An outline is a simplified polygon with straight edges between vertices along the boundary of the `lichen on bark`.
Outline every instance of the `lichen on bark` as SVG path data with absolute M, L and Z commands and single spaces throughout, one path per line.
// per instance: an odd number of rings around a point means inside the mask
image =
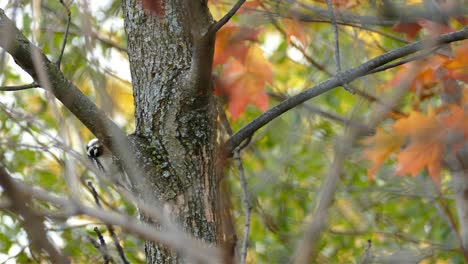
M 209 29 L 213 22 L 205 0 L 169 0 L 163 2 L 163 13 L 158 16 L 144 10 L 139 1 L 123 0 L 123 8 L 134 96 L 136 125 L 135 136 L 142 138 L 147 143 L 145 151 L 149 152 L 152 158 L 143 165 L 147 180 L 155 190 L 150 202 L 162 202 L 169 210 L 171 215 L 186 232 L 210 244 L 216 244 L 218 240 L 218 218 L 216 214 L 216 205 L 218 190 L 215 172 L 216 130 L 216 109 L 211 91 L 211 78 L 206 76 L 211 70 L 214 37 L 203 43 L 207 56 L 203 58 L 197 43 Z M 175 263 L 186 262 L 184 258 L 171 250 L 152 242 L 146 242 L 147 263 Z M 142 220 L 158 225 L 143 215 Z

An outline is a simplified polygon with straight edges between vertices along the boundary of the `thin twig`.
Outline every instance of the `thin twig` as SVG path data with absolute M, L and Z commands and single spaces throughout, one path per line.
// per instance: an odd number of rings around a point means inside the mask
M 357 28 L 375 33 L 394 40 L 408 45 L 409 41 L 408 41 L 397 36 L 366 26 L 366 23 L 362 23 L 350 22 L 341 20 L 337 20 L 336 23 L 340 25 L 352 27 Z M 300 22 L 307 23 L 331 23 L 330 19 L 324 18 L 310 18 L 304 19 L 302 15 L 293 13 L 289 15 L 279 15 L 279 17 L 296 20 Z M 278 16 L 278 14 L 271 12 L 267 10 L 260 11 L 256 10 L 256 12 L 263 13 L 273 18 L 273 15 Z
M 57 59 L 56 66 L 60 68 L 61 61 L 63 56 L 69 32 L 69 30 L 71 22 L 71 12 L 69 8 L 63 1 L 64 0 L 59 0 L 59 1 L 64 8 L 66 9 L 67 13 L 67 24 L 63 42 L 62 45 L 58 60 Z
M 242 192 L 242 200 L 244 204 L 245 223 L 244 226 L 244 234 L 241 249 L 241 264 L 245 264 L 246 260 L 249 237 L 250 230 L 251 212 L 252 207 L 248 196 L 247 181 L 245 177 L 244 169 L 241 158 L 239 150 L 235 150 L 234 154 L 234 158 L 236 161 L 240 180 Z
M 323 230 L 327 227 L 328 209 L 332 206 L 336 191 L 338 187 L 343 170 L 344 164 L 349 153 L 356 134 L 351 128 L 351 132 L 346 134 L 338 140 L 335 146 L 335 156 L 331 166 L 327 174 L 317 199 L 318 203 L 317 207 L 311 216 L 312 222 L 307 227 L 304 232 L 305 233 L 303 238 L 298 245 L 298 248 L 294 256 L 294 263 L 301 264 L 309 263 L 315 257 L 317 248 L 318 241 Z
M 120 243 L 118 238 L 112 225 L 106 224 L 107 230 L 108 228 L 109 233 L 113 240 L 115 246 L 118 252 L 120 257 L 124 264 L 129 264 L 129 263 L 125 255 L 123 248 Z M 98 194 L 91 181 L 88 181 L 87 184 L 89 187 L 96 203 L 98 207 L 102 208 L 101 204 L 100 203 L 100 198 Z
M 365 134 L 369 133 L 372 130 L 363 124 L 358 122 L 352 122 L 352 121 L 341 116 L 334 112 L 332 112 L 326 111 L 314 105 L 306 103 L 305 103 L 300 106 L 307 110 L 323 117 L 337 122 L 342 125 L 354 127 Z M 270 92 L 272 91 L 267 91 L 267 94 L 271 97 L 280 101 L 283 101 L 289 98 L 288 96 L 280 93 Z
M 300 51 L 306 60 L 315 67 L 331 76 L 333 74 L 327 70 L 324 66 L 319 63 L 313 58 L 307 54 L 306 50 L 300 45 L 292 41 L 289 43 L 295 48 Z M 288 35 L 286 31 L 280 26 L 278 22 L 273 16 L 270 12 L 266 11 L 266 6 L 262 3 L 261 2 L 261 6 L 267 13 L 268 17 L 270 21 L 277 30 L 285 37 Z
M 310 64 L 319 70 L 323 72 L 329 76 L 333 76 L 335 75 L 331 72 L 309 55 L 303 47 L 294 42 L 289 43 L 299 51 Z M 358 95 L 370 101 L 370 102 L 374 102 L 381 103 L 381 100 L 374 96 L 364 91 L 358 89 L 352 86 L 350 86 L 353 91 Z M 280 26 L 271 13 L 267 12 L 264 4 L 259 5 L 264 9 L 266 13 L 269 17 L 270 21 L 273 25 L 285 38 L 287 34 L 284 29 Z M 393 109 L 393 113 L 401 115 L 405 115 L 402 112 L 396 109 Z M 406 40 L 405 43 L 409 43 Z
M 107 227 L 112 238 L 115 246 L 119 255 L 121 259 L 124 264 L 128 264 L 130 263 L 127 259 L 124 251 L 123 248 L 120 243 L 117 235 L 114 230 L 113 226 L 109 225 L 107 225 Z
M 238 0 L 237 2 L 228 13 L 212 26 L 211 31 L 211 32 L 215 33 L 231 19 L 243 4 L 244 4 L 245 0 Z
M 101 208 L 102 206 L 101 207 L 99 196 L 91 181 L 88 181 L 87 184 L 89 187 L 93 197 L 94 197 L 95 202 L 97 206 Z
M 440 48 L 441 47 L 436 47 L 434 48 L 417 55 L 406 58 L 394 63 L 392 63 L 378 67 L 368 73 L 370 74 L 387 70 L 388 69 L 394 68 L 412 61 L 423 59 L 429 56 L 435 52 L 436 50 Z
M 342 72 L 341 63 L 341 56 L 339 40 L 339 35 L 338 26 L 335 15 L 334 9 L 331 0 L 326 0 L 327 6 L 328 11 L 332 26 L 333 26 L 335 50 L 335 60 L 337 71 L 337 77 Z M 343 82 L 343 87 L 348 91 L 354 94 L 355 93 L 353 89 L 344 81 Z
M 350 153 L 352 145 L 358 135 L 356 130 L 352 128 L 340 138 L 335 146 L 335 156 L 331 166 L 328 172 L 318 197 L 318 205 L 312 215 L 312 221 L 307 227 L 303 238 L 296 252 L 294 262 L 300 264 L 310 263 L 311 260 L 314 259 L 317 253 L 317 245 L 321 234 L 327 226 L 328 213 L 328 209 L 332 206 L 336 191 L 337 191 L 341 176 L 344 172 L 344 164 L 347 157 Z M 384 106 L 378 105 L 379 108 L 374 111 L 375 115 L 371 117 L 368 126 L 371 127 L 376 127 L 377 125 L 403 96 L 408 88 L 416 67 L 412 67 L 404 79 L 401 85 L 395 91 L 394 96 L 390 97 Z
M 109 263 L 114 262 L 112 257 L 109 254 L 108 248 L 104 238 L 98 227 L 94 227 L 94 229 L 93 229 L 97 236 L 99 240 L 99 249 L 103 256 L 105 264 Z
M 137 235 L 143 239 L 153 241 L 157 243 L 161 243 L 182 253 L 192 257 L 196 260 L 202 263 L 220 263 L 221 255 L 218 249 L 210 247 L 196 239 L 186 233 L 179 232 L 179 233 L 160 230 L 154 226 L 138 221 L 128 216 L 120 213 L 99 209 L 95 209 L 65 197 L 58 196 L 37 187 L 31 187 L 19 181 L 11 179 L 14 181 L 21 192 L 29 194 L 34 198 L 48 203 L 52 205 L 63 209 L 62 216 L 69 217 L 80 215 L 86 215 L 108 224 L 119 226 L 129 233 Z
M 372 240 L 368 238 L 366 247 L 365 249 L 364 256 L 361 262 L 361 264 L 366 264 L 371 263 L 372 258 L 372 254 L 371 250 L 372 246 Z
M 90 236 L 88 236 L 88 239 L 93 246 L 99 251 L 104 259 L 104 263 L 109 263 L 112 258 L 109 254 L 107 250 L 108 249 L 103 248 L 99 242 L 97 240 Z
M 40 86 L 37 83 L 33 82 L 34 83 L 24 85 L 10 86 L 2 86 L 0 87 L 0 91 L 18 91 L 25 90 L 33 88 L 37 88 Z
M 236 161 L 242 192 L 242 201 L 244 205 L 245 222 L 244 227 L 244 234 L 242 243 L 241 248 L 241 258 L 240 263 L 245 264 L 246 262 L 247 251 L 250 231 L 251 213 L 252 206 L 251 205 L 248 193 L 247 181 L 245 175 L 245 171 L 243 166 L 241 157 L 240 153 L 241 149 L 241 146 L 234 151 L 234 158 Z M 233 132 L 232 128 L 225 114 L 223 108 L 219 107 L 221 121 L 228 134 L 231 136 Z M 251 137 L 247 140 L 250 142 Z M 244 147 L 248 144 L 247 143 Z

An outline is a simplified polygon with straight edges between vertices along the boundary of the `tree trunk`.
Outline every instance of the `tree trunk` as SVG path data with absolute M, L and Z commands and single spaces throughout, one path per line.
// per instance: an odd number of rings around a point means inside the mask
M 216 110 L 212 94 L 211 70 L 214 42 L 214 37 L 203 38 L 213 21 L 208 9 L 206 0 L 170 0 L 162 1 L 162 13 L 155 14 L 143 9 L 140 1 L 130 0 L 123 0 L 123 9 L 128 45 L 128 54 L 130 62 L 134 97 L 136 126 L 135 135 L 147 142 L 146 150 L 151 151 L 152 159 L 149 163 L 145 161 L 144 171 L 154 193 L 147 203 L 162 202 L 184 230 L 205 242 L 212 244 L 218 244 L 219 217 L 215 214 L 218 189 L 215 173 L 216 129 Z M 180 263 L 188 260 L 163 246 L 152 242 L 146 242 L 145 249 L 148 263 Z M 152 222 L 142 214 L 143 221 Z

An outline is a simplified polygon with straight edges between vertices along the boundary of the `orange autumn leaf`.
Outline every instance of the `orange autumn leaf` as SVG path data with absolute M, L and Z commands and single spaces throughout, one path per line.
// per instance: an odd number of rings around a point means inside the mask
M 282 22 L 285 26 L 285 30 L 288 41 L 288 43 L 290 42 L 292 37 L 296 38 L 303 46 L 306 46 L 307 42 L 305 30 L 303 24 L 298 21 L 293 19 L 288 19 L 286 18 L 282 20 Z
M 428 168 L 428 172 L 432 179 L 436 182 L 440 182 L 440 173 L 441 161 L 443 146 L 438 139 L 431 141 L 419 141 L 413 143 L 402 151 L 397 155 L 397 165 L 396 174 L 399 175 L 411 174 L 412 176 L 416 176 L 421 170 L 427 167 Z
M 223 93 L 228 95 L 229 101 L 229 111 L 234 121 L 240 115 L 248 104 L 252 103 L 265 112 L 268 106 L 268 97 L 264 90 L 264 86 L 272 80 L 272 73 L 271 66 L 268 60 L 264 57 L 263 52 L 260 48 L 253 46 L 249 50 L 246 56 L 244 64 L 237 60 L 233 59 L 224 66 L 220 75 L 219 90 Z
M 460 144 L 464 144 L 464 141 L 468 140 L 468 108 L 466 111 L 464 108 L 457 105 L 450 105 L 449 108 L 449 113 L 445 115 L 441 118 L 441 120 L 445 126 L 449 129 L 450 129 L 456 133 L 461 134 L 462 136 Z M 468 95 L 468 93 L 465 89 L 465 94 L 466 92 Z
M 377 128 L 376 134 L 374 136 L 366 138 L 363 143 L 369 145 L 363 152 L 363 158 L 367 160 L 371 161 L 372 165 L 368 172 L 368 178 L 373 179 L 375 173 L 381 166 L 391 153 L 399 149 L 404 141 L 404 137 L 396 133 L 386 133 L 382 128 Z
M 464 40 L 464 43 L 456 48 L 454 50 L 454 55 L 453 59 L 448 61 L 445 65 L 445 67 L 449 72 L 448 74 L 451 78 L 463 81 L 463 82 L 468 83 L 468 42 Z
M 441 159 L 444 146 L 444 141 L 447 131 L 442 123 L 438 119 L 434 111 L 429 108 L 429 113 L 425 115 L 419 112 L 411 112 L 408 117 L 397 121 L 393 126 L 393 130 L 397 133 L 408 136 L 409 140 L 409 145 L 397 155 L 397 166 L 396 175 L 410 174 L 414 176 L 424 168 L 428 168 L 429 174 L 435 182 L 439 182 L 440 173 Z
M 230 23 L 228 23 L 220 29 L 217 34 L 216 38 L 214 58 L 213 65 L 217 65 L 226 63 L 230 57 L 232 57 L 238 60 L 242 63 L 244 60 L 249 49 L 248 41 L 256 41 L 260 30 L 255 30 L 245 27 L 240 27 Z
M 414 77 L 409 85 L 409 89 L 414 92 L 419 91 L 423 89 L 430 89 L 440 81 L 438 71 L 441 67 L 447 60 L 447 58 L 440 56 L 434 56 L 430 58 L 425 60 L 424 59 L 424 63 L 419 63 L 414 74 Z M 392 79 L 385 84 L 385 87 L 393 87 L 398 86 L 404 81 L 407 76 L 409 70 L 413 71 L 415 62 L 411 62 L 401 66 L 400 70 L 396 73 Z

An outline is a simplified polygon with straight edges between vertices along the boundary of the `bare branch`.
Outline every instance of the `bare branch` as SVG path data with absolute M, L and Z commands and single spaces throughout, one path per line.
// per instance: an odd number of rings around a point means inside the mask
M 88 238 L 91 244 L 100 252 L 103 257 L 104 261 L 104 264 L 107 264 L 111 262 L 112 258 L 109 254 L 107 250 L 107 248 L 105 248 L 92 237 L 90 236 L 88 236 Z M 97 228 L 95 226 L 95 231 L 96 233 L 96 229 L 99 234 L 98 236 L 102 236 Z
M 210 31 L 213 33 L 215 33 L 221 29 L 221 27 L 225 25 L 235 14 L 243 4 L 244 4 L 245 0 L 238 0 L 237 2 L 228 13 L 217 22 L 213 25 Z
M 394 68 L 412 61 L 423 59 L 429 56 L 439 49 L 439 47 L 435 47 L 435 48 L 428 50 L 414 56 L 403 59 L 394 63 L 392 63 L 378 67 L 373 70 L 369 72 L 369 74 L 384 71 L 388 69 Z
M 163 244 L 176 249 L 183 253 L 193 257 L 203 263 L 220 263 L 221 255 L 217 249 L 207 247 L 206 245 L 187 234 L 180 232 L 176 232 L 162 231 L 155 227 L 145 223 L 142 223 L 126 215 L 101 209 L 95 209 L 84 205 L 76 201 L 63 197 L 58 196 L 36 187 L 31 187 L 18 181 L 11 179 L 16 185 L 20 192 L 25 193 L 36 199 L 43 201 L 60 208 L 62 217 L 69 217 L 79 215 L 86 215 L 110 225 L 119 226 L 127 232 L 138 236 L 143 239 Z
M 467 9 L 466 5 L 464 6 L 455 6 L 447 10 L 428 10 L 424 8 L 418 9 L 406 9 L 405 5 L 397 9 L 400 13 L 399 16 L 390 18 L 386 17 L 385 18 L 373 16 L 363 16 L 357 15 L 351 12 L 340 12 L 336 15 L 338 23 L 342 22 L 360 24 L 384 26 L 392 26 L 398 23 L 412 23 L 417 21 L 420 19 L 435 20 L 433 19 L 442 16 L 449 17 L 462 17 L 466 15 Z M 311 22 L 317 19 L 330 19 L 327 10 L 305 3 L 299 3 L 303 8 L 307 9 L 307 13 L 294 10 L 291 12 L 291 16 L 297 17 L 298 19 Z
M 71 22 L 71 12 L 69 8 L 63 1 L 64 0 L 59 0 L 59 1 L 64 8 L 66 9 L 67 13 L 67 24 L 66 29 L 64 34 L 64 38 L 61 49 L 59 57 L 56 63 L 57 67 L 61 68 L 60 67 L 60 66 L 63 55 L 67 41 L 70 26 Z
M 133 150 L 133 146 L 122 129 L 121 129 L 100 109 L 64 76 L 56 64 L 52 62 L 16 28 L 12 21 L 7 17 L 2 9 L 0 9 L 0 46 L 4 49 L 14 58 L 16 63 L 24 70 L 31 75 L 35 82 L 49 90 L 59 100 L 105 145 L 106 145 L 113 154 L 118 157 L 131 180 L 133 184 L 137 184 L 144 197 L 151 197 L 153 193 L 145 182 L 143 174 L 135 164 L 137 164 Z M 38 57 L 41 59 L 33 61 L 33 57 Z M 48 78 L 39 78 L 44 75 Z M 48 85 L 40 82 L 47 82 Z M 38 68 L 35 64 L 40 64 Z
M 126 264 L 130 263 L 127 261 L 124 251 L 119 241 L 114 229 L 112 225 L 107 224 L 106 226 L 113 240 L 115 246 L 123 263 Z M 100 203 L 100 199 L 98 194 L 91 181 L 88 181 L 87 184 L 89 187 L 94 198 L 95 202 L 99 208 L 103 208 L 102 207 Z M 96 233 L 96 229 L 95 227 L 95 231 Z
M 342 125 L 346 126 L 350 126 L 361 131 L 365 134 L 369 133 L 372 130 L 364 124 L 358 122 L 354 122 L 341 116 L 334 112 L 332 112 L 326 111 L 314 105 L 305 103 L 305 104 L 300 105 L 300 106 L 309 111 L 315 114 L 319 115 L 323 117 L 337 122 Z M 268 91 L 267 90 L 267 94 L 271 97 L 278 100 L 283 101 L 289 98 L 288 96 L 281 94 Z
M 241 258 L 240 263 L 245 264 L 246 260 L 250 230 L 251 214 L 252 205 L 251 205 L 249 197 L 247 185 L 247 181 L 245 177 L 245 173 L 240 154 L 240 152 L 243 147 L 241 146 L 234 150 L 234 158 L 236 161 L 242 192 L 242 201 L 244 205 L 245 222 L 244 225 L 244 235 L 241 247 Z M 221 113 L 220 115 L 221 121 L 229 135 L 232 135 L 233 131 L 231 126 L 225 114 L 224 113 L 223 109 L 220 109 Z
M 0 87 L 0 91 L 18 91 L 25 90 L 33 88 L 37 88 L 40 86 L 37 83 L 33 82 L 34 83 L 24 85 L 10 86 L 2 86 Z
M 251 211 L 252 207 L 250 203 L 247 186 L 247 181 L 245 177 L 244 169 L 241 158 L 239 150 L 235 150 L 234 157 L 236 161 L 240 180 L 242 192 L 242 201 L 244 205 L 245 222 L 244 225 L 244 235 L 241 248 L 241 264 L 245 264 L 246 262 L 247 252 L 249 241 L 251 215 Z
M 358 66 L 345 71 L 333 77 L 290 98 L 268 110 L 259 116 L 235 133 L 225 144 L 225 151 L 232 154 L 233 150 L 243 141 L 269 122 L 281 115 L 287 111 L 308 100 L 329 91 L 345 82 L 349 83 L 357 78 L 364 76 L 374 69 L 380 66 L 418 51 L 442 44 L 463 40 L 468 38 L 468 28 L 451 33 L 439 36 L 434 43 L 431 39 L 431 45 L 427 45 L 426 41 L 420 41 L 412 43 L 400 48 L 390 51 L 372 59 Z
M 99 240 L 98 249 L 101 253 L 103 255 L 104 261 L 105 264 L 109 263 L 114 262 L 112 257 L 109 254 L 108 248 L 104 238 L 98 227 L 94 227 L 94 229 L 93 229 L 97 236 Z M 93 244 L 96 248 L 96 246 L 93 242 Z
M 31 196 L 19 189 L 17 185 L 8 172 L 4 164 L 0 161 L 0 184 L 11 201 L 9 209 L 23 218 L 23 226 L 27 234 L 32 245 L 38 249 L 47 253 L 53 263 L 70 263 L 70 260 L 61 253 L 56 246 L 52 243 L 47 234 L 45 226 L 43 222 L 44 221 L 43 217 L 33 212 L 27 205 L 31 203 Z
M 15 27 L 11 20 L 7 17 L 2 9 L 0 9 L 0 46 L 4 49 L 14 58 L 16 63 L 31 76 L 38 85 L 42 86 L 41 82 L 39 79 L 39 74 L 34 66 L 33 58 L 33 54 L 39 54 L 42 60 L 41 67 L 46 73 L 51 85 L 47 87 L 55 96 L 59 100 L 102 141 L 107 145 L 111 145 L 111 137 L 122 139 L 126 137 L 122 130 L 114 123 L 90 100 L 75 86 L 66 79 L 60 71 L 56 64 L 52 62 Z
M 336 21 L 334 9 L 331 0 L 326 0 L 328 11 L 332 26 L 333 26 L 335 49 L 335 60 L 337 71 L 337 75 L 341 73 L 342 69 L 341 68 L 341 58 L 339 40 L 338 25 Z M 355 93 L 351 87 L 348 86 L 346 82 L 343 82 L 343 85 L 346 90 L 354 94 Z
M 327 224 L 328 209 L 332 204 L 339 182 L 340 177 L 343 172 L 344 163 L 349 152 L 355 136 L 356 134 L 352 131 L 338 140 L 335 147 L 335 156 L 332 165 L 328 172 L 318 197 L 318 205 L 312 216 L 312 221 L 306 228 L 304 237 L 298 245 L 298 249 L 295 255 L 295 263 L 302 264 L 310 263 L 310 260 L 313 259 L 316 253 L 316 246 L 322 230 L 326 228 Z
M 340 178 L 344 172 L 344 163 L 351 150 L 352 145 L 358 135 L 357 130 L 351 128 L 350 130 L 337 140 L 335 147 L 335 156 L 322 187 L 318 196 L 318 205 L 312 215 L 312 221 L 307 227 L 303 238 L 299 245 L 295 255 L 295 263 L 305 264 L 314 259 L 317 253 L 317 245 L 322 231 L 327 227 L 328 209 L 332 206 L 335 194 L 337 190 Z M 402 83 L 395 92 L 384 105 L 378 105 L 374 116 L 370 118 L 368 127 L 375 127 L 402 97 L 409 87 L 410 81 L 413 76 L 416 67 L 412 67 L 404 79 Z
M 121 259 L 124 264 L 128 264 L 130 263 L 127 259 L 124 252 L 123 248 L 120 243 L 117 235 L 115 232 L 114 228 L 110 225 L 108 226 L 108 230 L 113 240 L 115 246 Z
M 371 263 L 372 259 L 372 254 L 371 250 L 372 244 L 372 240 L 370 239 L 368 239 L 367 244 L 365 250 L 363 259 L 361 260 L 361 264 L 366 264 Z

